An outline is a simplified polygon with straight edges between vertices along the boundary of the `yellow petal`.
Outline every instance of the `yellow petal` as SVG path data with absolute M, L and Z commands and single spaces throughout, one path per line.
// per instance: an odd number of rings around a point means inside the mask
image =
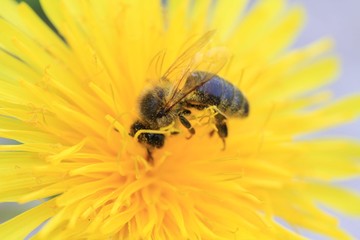
M 56 214 L 54 200 L 50 200 L 37 206 L 31 209 L 0 225 L 0 239 L 25 239 L 26 236 L 42 223 L 51 217 Z

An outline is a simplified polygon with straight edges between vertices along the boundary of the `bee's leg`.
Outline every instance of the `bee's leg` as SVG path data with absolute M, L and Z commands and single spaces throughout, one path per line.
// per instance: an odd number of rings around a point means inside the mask
M 217 114 L 215 117 L 215 124 L 218 131 L 218 134 L 221 139 L 222 139 L 223 143 L 223 149 L 221 150 L 225 150 L 226 146 L 225 138 L 228 136 L 228 130 L 226 122 L 226 117 L 221 114 Z
M 153 164 L 154 160 L 152 155 L 152 151 L 148 148 L 146 148 L 147 150 L 147 156 L 146 160 L 151 164 Z
M 190 134 L 192 134 L 187 138 L 189 139 L 195 134 L 195 130 L 192 126 L 190 122 L 188 121 L 184 115 L 190 115 L 191 113 L 191 111 L 186 109 L 184 110 L 180 113 L 179 114 L 179 119 L 182 125 L 187 128 Z

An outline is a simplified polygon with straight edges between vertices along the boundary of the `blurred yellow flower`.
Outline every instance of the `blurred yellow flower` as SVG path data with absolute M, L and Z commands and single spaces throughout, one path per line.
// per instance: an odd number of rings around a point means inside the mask
M 304 10 L 299 6 L 288 7 L 283 0 L 259 1 L 247 11 L 248 1 L 169 1 L 163 5 L 160 0 L 142 1 L 138 0 L 80 1 L 64 0 L 42 1 L 42 6 L 62 38 L 48 28 L 27 5 L 8 0 L 2 0 L 0 12 L 0 137 L 16 140 L 20 144 L 0 146 L 0 200 L 4 202 L 27 202 L 46 198 L 43 203 L 0 225 L 0 239 L 22 239 L 43 222 L 47 221 L 34 239 L 303 239 L 296 229 L 303 228 L 338 239 L 351 238 L 339 227 L 336 219 L 317 207 L 319 203 L 353 214 L 360 214 L 359 196 L 331 185 L 331 181 L 359 174 L 360 144 L 348 139 L 311 139 L 302 137 L 307 134 L 348 122 L 359 115 L 360 96 L 355 96 L 334 102 L 327 90 L 314 91 L 335 78 L 338 71 L 338 60 L 331 52 L 331 41 L 324 39 L 302 49 L 292 50 L 287 49 L 303 24 Z M 246 94 L 251 106 L 251 114 L 245 119 L 230 119 L 226 150 L 222 151 L 222 141 L 217 137 L 208 138 L 213 125 L 191 120 L 197 132 L 190 140 L 186 139 L 188 132 L 181 126 L 175 125 L 181 134 L 167 137 L 164 147 L 153 152 L 154 164 L 146 162 L 146 149 L 127 133 L 137 117 L 137 100 L 147 83 L 149 67 L 158 53 L 166 52 L 165 58 L 156 65 L 166 70 L 189 42 L 211 30 L 216 30 L 210 45 L 225 47 L 231 54 L 230 60 L 218 74 L 238 86 Z M 287 229 L 276 220 L 281 219 L 291 226 Z

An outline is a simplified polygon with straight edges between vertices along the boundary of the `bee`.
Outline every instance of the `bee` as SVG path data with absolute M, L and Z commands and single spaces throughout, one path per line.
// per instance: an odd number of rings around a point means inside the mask
M 228 135 L 228 128 L 226 123 L 227 117 L 235 117 L 242 118 L 248 116 L 249 112 L 249 104 L 246 98 L 238 88 L 228 81 L 215 74 L 225 65 L 227 59 L 223 57 L 219 57 L 203 56 L 202 60 L 198 60 L 198 54 L 207 44 L 215 32 L 207 32 L 180 55 L 160 79 L 142 94 L 139 99 L 139 118 L 131 125 L 129 135 L 133 137 L 137 137 L 138 142 L 144 145 L 147 150 L 147 161 L 152 162 L 153 160 L 152 153 L 154 149 L 163 147 L 165 140 L 165 134 L 159 133 L 159 130 L 177 121 L 189 131 L 190 137 L 195 134 L 195 130 L 190 122 L 187 118 L 192 115 L 191 109 L 203 110 L 209 107 L 214 107 L 218 111 L 214 117 L 216 129 L 219 136 L 222 140 L 225 148 L 225 139 Z M 141 130 L 140 134 L 136 133 Z M 210 135 L 214 134 L 213 130 Z

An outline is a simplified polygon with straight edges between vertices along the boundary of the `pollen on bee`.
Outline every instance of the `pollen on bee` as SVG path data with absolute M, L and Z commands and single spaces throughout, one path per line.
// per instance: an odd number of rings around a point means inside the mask
M 210 106 L 201 111 L 197 114 L 193 114 L 195 115 L 190 119 L 192 120 L 196 120 L 199 126 L 200 125 L 214 124 L 214 119 L 217 114 L 220 114 L 226 117 L 226 115 L 220 111 L 217 107 L 218 106 Z
M 143 129 L 140 130 L 135 133 L 134 137 L 136 139 L 138 138 L 140 134 L 145 133 L 159 134 L 163 134 L 167 136 L 168 136 L 180 133 L 179 129 L 175 128 L 175 122 L 172 122 L 171 124 L 165 127 L 158 129 L 160 130 Z

